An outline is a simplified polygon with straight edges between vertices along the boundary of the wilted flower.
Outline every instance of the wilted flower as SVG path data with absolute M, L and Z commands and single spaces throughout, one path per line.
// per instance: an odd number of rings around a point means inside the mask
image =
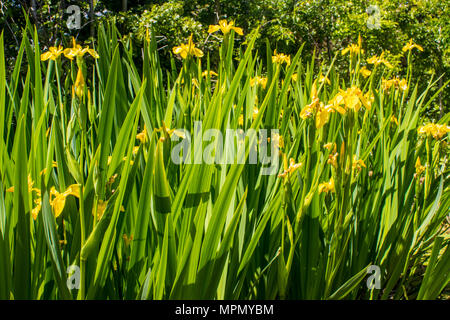
M 331 154 L 329 154 L 327 161 L 327 163 L 332 165 L 335 168 L 337 168 L 337 158 L 339 154 L 337 151 L 337 148 L 336 143 L 327 143 L 324 147 L 328 149 L 330 151 L 332 150 Z
M 133 239 L 133 235 L 129 235 L 131 236 L 129 237 L 125 234 L 123 235 L 123 239 L 124 241 L 126 246 L 129 246 L 131 242 Z
M 398 120 L 393 114 L 391 117 L 391 122 L 396 124 L 398 127 L 399 123 Z

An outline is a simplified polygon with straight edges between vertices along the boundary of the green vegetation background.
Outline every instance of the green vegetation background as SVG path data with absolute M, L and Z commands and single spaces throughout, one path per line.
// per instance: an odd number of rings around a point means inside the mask
M 401 54 L 401 48 L 411 38 L 423 47 L 425 51 L 415 54 L 413 78 L 425 80 L 419 83 L 425 84 L 432 75 L 439 76 L 445 73 L 439 85 L 444 84 L 450 69 L 450 7 L 447 1 L 437 0 L 390 1 L 360 0 L 353 1 L 331 0 L 305 1 L 283 0 L 168 0 L 108 0 L 63 1 L 49 0 L 12 0 L 1 3 L 0 25 L 4 31 L 6 56 L 12 68 L 21 37 L 21 30 L 25 25 L 24 10 L 38 28 L 42 49 L 48 46 L 68 42 L 72 34 L 80 41 L 89 41 L 96 33 L 97 23 L 103 20 L 115 21 L 117 27 L 124 37 L 130 37 L 134 40 L 136 61 L 140 60 L 142 43 L 149 26 L 158 35 L 158 45 L 163 67 L 170 68 L 171 48 L 185 42 L 187 38 L 193 32 L 195 41 L 206 54 L 220 45 L 220 35 L 208 35 L 207 26 L 223 18 L 235 20 L 235 25 L 242 27 L 248 39 L 258 25 L 260 34 L 255 47 L 265 55 L 265 38 L 269 39 L 272 46 L 287 54 L 295 54 L 301 44 L 305 42 L 304 55 L 305 60 L 315 53 L 319 61 L 316 65 L 320 68 L 322 61 L 326 66 L 337 52 L 351 43 L 361 34 L 368 56 L 379 53 L 383 50 L 389 52 L 388 59 L 397 64 L 397 71 L 406 70 L 406 61 Z M 439 118 L 449 110 L 450 88 L 445 88 L 440 96 L 426 112 L 432 120 Z M 65 9 L 74 3 L 82 9 L 81 30 L 69 30 L 66 25 L 69 15 Z M 369 18 L 368 8 L 376 4 L 380 10 L 380 28 L 371 29 L 366 26 Z M 343 72 L 348 70 L 348 59 L 339 55 L 335 65 Z M 244 37 L 239 41 L 247 41 Z

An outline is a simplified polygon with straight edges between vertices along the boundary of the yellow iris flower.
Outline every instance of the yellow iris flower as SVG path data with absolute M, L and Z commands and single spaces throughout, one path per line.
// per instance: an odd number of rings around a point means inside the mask
M 409 51 L 413 49 L 413 48 L 417 48 L 419 51 L 423 51 L 423 49 L 420 45 L 413 43 L 413 41 L 411 38 L 409 41 L 402 49 L 403 52 Z
M 100 57 L 99 56 L 98 54 L 95 50 L 91 49 L 87 46 L 83 49 L 81 45 L 77 44 L 75 38 L 72 37 L 72 41 L 73 47 L 71 48 L 66 48 L 63 52 L 66 58 L 72 60 L 76 57 L 83 57 L 86 52 L 96 59 Z
M 328 122 L 330 113 L 334 111 L 330 105 L 325 106 L 319 99 L 317 95 L 316 82 L 314 82 L 312 87 L 311 98 L 312 99 L 311 103 L 305 106 L 300 113 L 300 117 L 304 120 L 311 117 L 315 114 L 315 124 L 317 129 L 321 128 Z
M 195 45 L 192 40 L 193 35 L 191 34 L 188 40 L 188 44 L 182 44 L 179 46 L 173 48 L 173 52 L 174 54 L 178 54 L 184 59 L 185 59 L 189 56 L 203 57 L 203 52 L 199 49 L 195 47 Z
M 432 135 L 434 139 L 438 140 L 439 139 L 440 139 L 449 132 L 450 132 L 450 126 L 449 126 L 445 124 L 440 125 L 440 124 L 429 123 L 428 125 L 422 126 L 418 128 L 418 133 L 421 134 Z
M 61 45 L 57 47 L 50 47 L 48 51 L 42 54 L 41 55 L 41 61 L 45 61 L 49 59 L 54 61 L 62 54 L 64 50 L 62 46 Z
M 214 76 L 217 77 L 218 75 L 217 73 L 211 70 L 209 71 L 209 75 L 210 77 Z M 202 72 L 202 77 L 205 77 L 205 79 L 208 75 L 208 70 L 206 70 Z
M 50 190 L 50 204 L 53 209 L 55 217 L 56 218 L 61 214 L 64 208 L 67 196 L 72 195 L 78 198 L 80 198 L 80 186 L 78 185 L 72 185 L 67 188 L 67 190 L 62 193 L 59 193 L 53 186 Z
M 392 87 L 396 88 L 394 89 L 399 89 L 403 91 L 405 91 L 407 88 L 407 83 L 406 79 L 392 78 L 394 79 L 386 80 L 387 79 L 382 79 L 382 87 L 384 91 L 387 91 Z
M 290 57 L 289 55 L 286 55 L 282 53 L 277 53 L 275 48 L 274 53 L 274 54 L 272 57 L 272 62 L 280 64 L 285 63 L 289 66 L 291 62 Z
M 230 33 L 232 29 L 233 30 L 238 34 L 242 36 L 243 34 L 243 29 L 238 27 L 235 27 L 234 25 L 234 21 L 230 21 L 228 24 L 227 20 L 223 19 L 224 20 L 220 20 L 218 25 L 210 25 L 208 31 L 208 33 L 213 33 L 219 31 L 217 30 L 221 30 L 224 35 Z
M 136 139 L 137 139 L 142 143 L 146 143 L 148 139 L 147 136 L 148 136 L 147 134 L 147 130 L 145 124 L 144 127 L 142 131 L 136 135 Z
M 356 155 L 353 156 L 352 168 L 355 170 L 355 169 L 359 171 L 361 171 L 362 167 L 366 168 L 366 166 L 363 160 L 359 159 L 356 159 Z
M 361 71 L 359 71 L 364 78 L 366 78 L 370 76 L 371 75 L 371 71 L 369 70 L 364 66 L 359 70 Z
M 257 76 L 253 78 L 251 78 L 250 83 L 251 86 L 260 85 L 265 89 L 268 81 L 267 77 L 263 77 Z
M 35 188 L 33 188 L 34 182 L 31 177 L 31 175 L 28 175 L 27 180 L 28 178 L 28 192 L 31 193 L 32 191 L 36 191 L 40 196 L 40 190 Z M 14 185 L 6 190 L 6 192 L 14 192 L 15 188 L 14 189 Z
M 290 158 L 289 163 L 289 167 L 287 163 L 286 155 L 284 155 L 283 163 L 284 165 L 284 172 L 279 174 L 278 177 L 283 178 L 287 176 L 289 176 L 287 175 L 294 172 L 294 171 L 302 166 L 302 163 L 295 163 L 295 160 L 292 158 Z
M 383 64 L 387 67 L 391 69 L 393 68 L 392 64 L 384 58 L 384 52 L 382 52 L 380 56 L 376 56 L 376 55 L 366 60 L 370 64 L 378 65 L 382 63 Z
M 371 104 L 368 96 L 363 94 L 361 90 L 357 86 L 353 86 L 344 91 L 341 88 L 340 91 L 330 102 L 330 107 L 344 115 L 348 110 L 352 110 L 358 112 L 363 105 L 367 110 L 371 110 Z
M 364 50 L 362 48 L 362 40 L 360 36 L 358 38 L 358 44 L 351 44 L 346 47 L 342 52 L 342 55 L 344 55 L 348 53 L 350 54 L 350 56 L 356 55 L 360 53 L 363 54 L 364 52 Z
M 320 183 L 318 189 L 319 193 L 325 192 L 326 193 L 331 192 L 335 192 L 335 186 L 333 177 L 331 177 L 331 178 L 328 182 Z

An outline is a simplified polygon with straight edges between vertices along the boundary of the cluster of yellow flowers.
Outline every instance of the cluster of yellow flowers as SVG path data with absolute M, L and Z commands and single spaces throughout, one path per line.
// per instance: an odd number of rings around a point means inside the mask
M 76 184 L 69 186 L 65 192 L 60 193 L 56 190 L 54 186 L 50 189 L 50 204 L 53 209 L 54 214 L 56 219 L 61 214 L 64 208 L 65 204 L 66 196 L 73 195 L 79 198 L 80 196 L 80 186 Z M 28 175 L 28 193 L 36 192 L 37 197 L 34 201 L 35 206 L 32 210 L 32 216 L 34 220 L 36 220 L 39 212 L 41 211 L 42 204 L 41 201 L 41 190 L 32 186 L 34 186 L 34 182 L 31 177 L 31 175 Z M 15 190 L 14 185 L 6 190 L 8 192 L 14 192 Z M 45 173 L 44 169 L 41 173 Z
M 450 132 L 450 126 L 449 126 L 445 124 L 440 125 L 440 124 L 429 123 L 428 125 L 422 126 L 418 128 L 418 133 L 421 134 L 426 134 L 427 136 L 431 135 L 436 140 L 440 139 L 445 135 Z
M 72 37 L 72 41 L 73 47 L 64 49 L 61 45 L 57 47 L 50 47 L 48 52 L 41 54 L 41 61 L 45 61 L 49 59 L 55 61 L 62 53 L 68 59 L 72 60 L 76 57 L 83 57 L 85 53 L 89 53 L 93 57 L 97 59 L 99 56 L 97 52 L 93 49 L 91 49 L 87 46 L 83 49 L 81 45 L 77 44 L 75 38 Z
M 407 88 L 407 83 L 406 79 L 392 78 L 394 79 L 386 80 L 387 79 L 382 79 L 382 89 L 385 91 L 389 90 L 392 87 L 396 88 L 394 89 L 399 89 L 403 91 L 405 91 Z
M 352 110 L 357 113 L 363 105 L 367 110 L 371 110 L 371 105 L 374 98 L 368 91 L 365 95 L 357 86 L 353 86 L 345 90 L 340 89 L 338 93 L 331 99 L 327 105 L 320 101 L 317 95 L 316 83 L 314 82 L 311 95 L 311 103 L 305 106 L 300 113 L 300 117 L 305 120 L 315 115 L 316 124 L 316 128 L 320 129 L 328 122 L 330 113 L 336 111 L 343 115 L 344 115 L 350 110 Z
M 363 105 L 367 110 L 371 110 L 371 104 L 373 97 L 368 91 L 365 95 L 358 87 L 354 86 L 349 88 L 345 90 L 339 89 L 339 91 L 331 101 L 330 100 L 331 107 L 343 115 L 347 113 L 350 109 L 351 110 L 358 112 Z

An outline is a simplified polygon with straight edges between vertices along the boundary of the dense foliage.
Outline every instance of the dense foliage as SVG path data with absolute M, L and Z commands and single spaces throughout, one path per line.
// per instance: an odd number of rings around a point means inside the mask
M 121 1 L 117 0 L 61 1 L 52 0 L 30 1 L 13 0 L 2 4 L 3 15 L 0 20 L 5 27 L 6 56 L 13 60 L 18 49 L 21 29 L 24 24 L 23 10 L 29 14 L 32 23 L 37 25 L 42 45 L 54 45 L 71 35 L 77 36 L 79 40 L 86 40 L 95 33 L 97 26 L 93 21 L 104 20 L 114 21 L 120 33 L 132 38 L 135 46 L 134 57 L 138 59 L 142 57 L 140 50 L 148 28 L 152 27 L 157 37 L 162 66 L 170 67 L 170 48 L 186 41 L 191 32 L 203 51 L 212 53 L 220 44 L 221 36 L 209 35 L 206 27 L 222 18 L 234 19 L 246 32 L 247 40 L 255 26 L 260 26 L 259 33 L 255 46 L 263 54 L 266 50 L 265 39 L 269 38 L 271 45 L 288 54 L 294 54 L 304 43 L 304 57 L 308 59 L 316 52 L 317 68 L 330 62 L 340 49 L 355 41 L 360 34 L 364 40 L 367 53 L 371 55 L 384 50 L 390 60 L 396 63 L 395 71 L 404 76 L 406 60 L 401 53 L 401 48 L 411 38 L 425 49 L 415 57 L 414 76 L 423 79 L 421 85 L 431 78 L 432 73 L 436 76 L 445 75 L 439 84 L 441 87 L 450 71 L 450 8 L 445 1 L 433 0 L 404 1 L 400 0 L 347 1 L 337 0 L 304 1 L 284 0 L 253 0 L 225 1 L 217 0 Z M 437 100 L 426 110 L 429 118 L 438 119 L 447 111 L 450 98 L 450 87 L 446 86 Z M 81 30 L 68 30 L 66 24 L 69 14 L 64 11 L 71 3 L 80 6 L 83 14 Z M 338 56 L 335 66 L 341 74 L 348 69 L 347 58 Z M 367 23 L 373 21 L 379 8 L 379 27 L 371 28 Z M 212 59 L 213 66 L 219 61 Z M 370 9 L 376 5 L 378 9 Z M 32 11 L 33 3 L 36 10 Z
M 448 164 L 450 128 L 446 88 L 450 82 L 438 73 L 446 68 L 445 37 L 430 24 L 423 24 L 436 42 L 429 41 L 406 20 L 404 30 L 399 16 L 381 23 L 381 29 L 366 29 L 364 5 L 329 2 L 240 1 L 237 7 L 221 2 L 179 1 L 148 3 L 93 1 L 85 2 L 86 19 L 94 21 L 90 7 L 103 13 L 88 28 L 75 32 L 67 29 L 63 22 L 65 4 L 32 1 L 33 12 L 20 16 L 21 0 L 3 4 L 5 26 L 0 36 L 0 299 L 440 299 L 450 283 L 450 239 L 449 235 L 450 179 Z M 439 11 L 439 2 L 417 3 L 417 17 L 426 10 Z M 397 10 L 385 2 L 385 19 Z M 216 18 L 231 15 L 237 20 L 225 20 Z M 340 28 L 326 24 L 328 18 Z M 55 14 L 49 21 L 44 12 Z

